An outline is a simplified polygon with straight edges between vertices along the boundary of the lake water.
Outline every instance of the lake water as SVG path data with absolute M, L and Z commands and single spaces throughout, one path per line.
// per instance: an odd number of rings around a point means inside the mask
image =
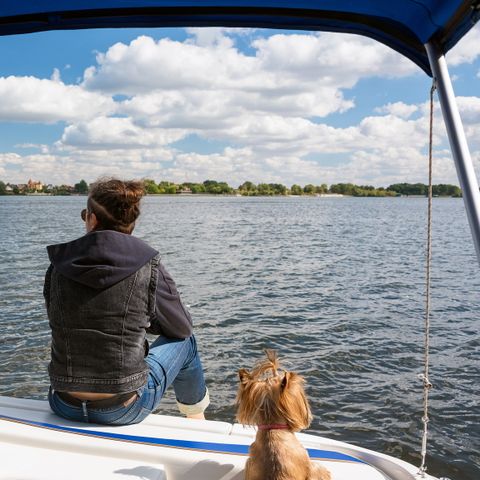
M 422 386 L 416 375 L 423 370 L 424 287 L 426 220 L 426 200 L 417 198 L 370 199 L 332 198 L 151 197 L 147 197 L 135 234 L 159 250 L 193 316 L 212 401 L 207 417 L 233 422 L 238 368 L 252 366 L 266 347 L 278 349 L 286 367 L 304 374 L 314 418 L 310 431 L 399 457 L 418 465 L 421 436 Z M 475 255 L 461 199 L 434 199 L 431 353 L 431 416 L 428 461 L 429 473 L 457 480 L 478 480 L 480 476 L 480 409 L 479 405 L 480 365 L 480 271 Z M 42 297 L 43 276 L 48 264 L 45 245 L 70 240 L 84 234 L 79 212 L 85 206 L 86 197 L 0 197 L 0 395 L 45 399 L 48 386 L 49 330 Z M 161 413 L 177 414 L 171 393 L 165 400 Z

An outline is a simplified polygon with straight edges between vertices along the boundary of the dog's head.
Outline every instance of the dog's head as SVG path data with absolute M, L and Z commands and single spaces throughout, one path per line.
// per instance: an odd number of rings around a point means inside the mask
M 308 427 L 311 422 L 311 414 L 308 402 L 304 390 L 304 378 L 293 372 L 279 371 L 279 364 L 276 352 L 267 349 L 267 359 L 260 363 L 253 370 L 240 369 L 238 373 L 240 381 L 237 397 L 237 421 L 246 425 L 254 425 L 280 423 L 286 423 L 292 431 L 298 431 Z

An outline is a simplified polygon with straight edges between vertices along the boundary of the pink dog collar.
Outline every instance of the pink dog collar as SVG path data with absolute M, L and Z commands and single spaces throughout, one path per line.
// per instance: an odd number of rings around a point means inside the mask
M 286 424 L 268 424 L 266 425 L 258 425 L 258 429 L 260 430 L 264 430 L 283 429 L 289 429 L 289 426 Z

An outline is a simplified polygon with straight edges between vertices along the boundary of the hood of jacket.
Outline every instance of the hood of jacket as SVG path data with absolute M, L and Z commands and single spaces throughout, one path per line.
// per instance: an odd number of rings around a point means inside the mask
M 137 271 L 159 253 L 143 241 L 136 237 L 111 230 L 103 230 L 91 232 L 75 240 L 65 243 L 47 246 L 47 250 L 50 261 L 59 273 L 72 280 L 92 288 L 103 289 L 112 286 Z

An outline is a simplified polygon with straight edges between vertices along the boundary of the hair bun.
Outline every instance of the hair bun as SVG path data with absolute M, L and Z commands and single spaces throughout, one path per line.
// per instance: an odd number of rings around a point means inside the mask
M 125 187 L 125 193 L 128 198 L 131 202 L 136 202 L 138 203 L 145 194 L 145 186 L 144 182 L 140 181 L 124 181 Z
M 144 182 L 134 180 L 124 181 L 114 178 L 103 178 L 98 180 L 90 186 L 89 199 L 93 204 L 93 210 L 99 220 L 101 228 L 115 230 L 130 234 L 140 213 L 139 203 L 145 192 Z

